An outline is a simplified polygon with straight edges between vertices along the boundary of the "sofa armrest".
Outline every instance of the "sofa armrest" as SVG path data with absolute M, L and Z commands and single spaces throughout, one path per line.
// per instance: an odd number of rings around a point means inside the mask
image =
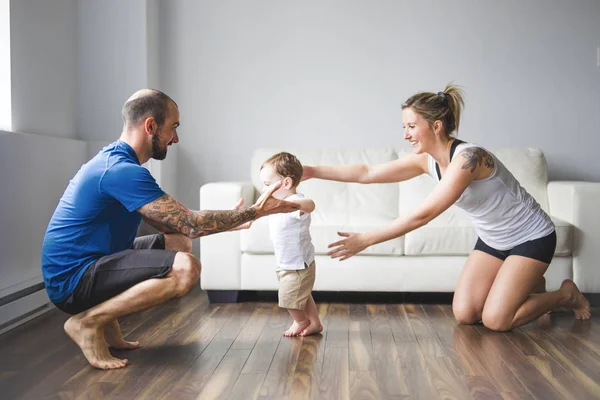
M 574 281 L 582 292 L 591 293 L 600 293 L 600 207 L 600 183 L 588 182 L 554 181 L 548 183 L 548 197 L 550 214 L 574 225 L 573 244 L 573 271 Z
M 206 290 L 241 290 L 241 260 L 240 231 L 232 231 L 214 234 L 200 238 L 200 257 L 202 266 L 201 277 L 201 287 Z M 229 209 L 233 208 L 240 198 L 244 199 L 245 207 L 254 204 L 255 190 L 252 182 L 218 182 L 203 185 L 200 190 L 200 210 L 210 210 Z

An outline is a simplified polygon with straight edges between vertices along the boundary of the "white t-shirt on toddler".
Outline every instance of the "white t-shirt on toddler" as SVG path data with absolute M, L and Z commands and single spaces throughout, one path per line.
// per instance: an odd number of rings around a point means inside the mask
M 290 213 L 285 213 L 273 214 L 269 216 L 270 236 L 274 246 L 274 251 L 278 266 L 283 270 L 296 270 L 303 269 L 311 265 L 314 260 L 315 253 L 309 230 L 311 221 L 311 214 L 298 210 Z M 306 197 L 300 193 L 295 193 L 284 200 L 302 199 Z

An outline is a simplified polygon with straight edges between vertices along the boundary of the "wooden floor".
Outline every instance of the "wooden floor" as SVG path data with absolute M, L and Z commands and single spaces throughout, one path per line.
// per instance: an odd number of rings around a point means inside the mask
M 129 359 L 130 365 L 123 370 L 103 371 L 89 367 L 79 350 L 65 335 L 61 327 L 67 316 L 54 310 L 0 337 L 0 399 L 59 399 L 196 399 L 310 398 L 331 399 L 469 399 L 577 399 L 600 398 L 600 321 L 575 321 L 570 313 L 555 313 L 511 333 L 494 333 L 481 326 L 458 326 L 453 318 L 449 305 L 415 304 L 360 304 L 318 303 L 325 329 L 322 335 L 304 338 L 282 338 L 281 333 L 292 322 L 288 315 L 271 302 L 212 305 L 208 303 L 206 294 L 198 289 L 181 299 L 174 300 L 154 309 L 125 318 L 120 323 L 129 340 L 140 340 L 144 348 L 132 351 L 113 353 Z

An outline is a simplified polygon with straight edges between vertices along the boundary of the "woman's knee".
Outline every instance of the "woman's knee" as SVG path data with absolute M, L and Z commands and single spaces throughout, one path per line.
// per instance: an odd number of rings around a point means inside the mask
M 512 327 L 513 316 L 505 310 L 497 307 L 485 307 L 483 311 L 482 317 L 482 321 L 484 325 L 490 330 L 503 332 L 504 331 L 509 331 Z
M 177 252 L 172 269 L 172 273 L 178 284 L 178 294 L 183 295 L 190 291 L 197 283 L 200 277 L 201 265 L 197 257 L 190 253 L 184 252 Z
M 467 325 L 474 324 L 480 321 L 482 312 L 481 309 L 471 304 L 458 303 L 454 302 L 452 306 L 454 316 L 458 323 Z

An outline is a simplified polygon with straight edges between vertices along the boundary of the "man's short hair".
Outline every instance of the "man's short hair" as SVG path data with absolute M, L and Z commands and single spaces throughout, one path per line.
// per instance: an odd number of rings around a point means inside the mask
M 127 101 L 122 108 L 122 117 L 125 125 L 134 125 L 140 123 L 142 119 L 150 117 L 154 118 L 159 128 L 163 126 L 166 120 L 169 103 L 171 102 L 175 105 L 177 104 L 167 95 L 159 90 L 149 89 L 143 93 Z

